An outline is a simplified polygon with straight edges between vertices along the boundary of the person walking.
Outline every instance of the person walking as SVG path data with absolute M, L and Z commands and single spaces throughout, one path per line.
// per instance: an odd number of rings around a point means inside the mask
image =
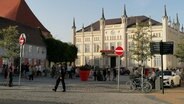
M 60 73 L 60 74 L 56 81 L 56 83 L 54 89 L 51 89 L 56 92 L 59 84 L 61 80 L 62 83 L 63 91 L 64 92 L 66 92 L 65 81 L 64 82 L 65 72 L 65 68 L 62 64 L 62 67 L 59 63 Z

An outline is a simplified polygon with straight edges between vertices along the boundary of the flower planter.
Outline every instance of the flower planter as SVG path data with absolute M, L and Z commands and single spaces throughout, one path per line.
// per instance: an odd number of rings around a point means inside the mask
M 82 81 L 87 81 L 90 73 L 90 70 L 80 70 L 79 74 L 81 82 Z

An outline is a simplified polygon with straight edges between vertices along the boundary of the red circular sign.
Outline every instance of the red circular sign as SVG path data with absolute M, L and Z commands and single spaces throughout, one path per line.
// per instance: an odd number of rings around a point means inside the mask
M 22 45 L 25 43 L 25 39 L 22 34 L 21 34 L 19 38 L 19 44 Z
M 119 46 L 115 49 L 115 54 L 119 56 L 121 56 L 125 53 L 123 53 L 123 48 Z

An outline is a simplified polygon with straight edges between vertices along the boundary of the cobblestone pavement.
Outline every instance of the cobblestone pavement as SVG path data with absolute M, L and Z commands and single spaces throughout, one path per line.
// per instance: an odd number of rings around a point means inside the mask
M 14 78 L 14 85 L 16 86 L 10 87 L 4 86 L 4 81 L 0 79 L 0 104 L 18 104 L 16 103 L 23 104 L 171 104 L 164 101 L 160 100 L 154 95 L 150 94 L 146 94 L 138 92 L 133 93 L 124 88 L 123 82 L 124 83 L 126 79 L 124 76 L 122 81 L 121 79 L 121 83 L 120 90 L 117 90 L 117 82 L 113 81 L 107 81 L 97 82 L 90 80 L 86 82 L 81 82 L 78 78 L 76 79 L 66 79 L 67 92 L 62 92 L 61 86 L 60 85 L 57 92 L 53 92 L 51 89 L 53 88 L 55 83 L 55 79 L 42 77 L 43 78 L 37 78 L 36 77 L 34 81 L 29 81 L 25 79 L 21 79 L 21 84 L 20 86 L 16 85 L 18 84 L 18 79 Z

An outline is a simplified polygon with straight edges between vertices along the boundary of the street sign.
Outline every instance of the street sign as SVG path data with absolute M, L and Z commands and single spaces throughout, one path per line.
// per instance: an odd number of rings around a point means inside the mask
M 21 34 L 19 38 L 19 43 L 20 45 L 24 45 L 26 40 L 25 35 L 26 34 Z
M 123 48 L 119 46 L 115 49 L 115 54 L 119 56 L 121 56 L 125 53 L 123 53 Z
M 174 42 L 163 42 L 162 47 L 162 53 L 160 54 L 173 54 L 173 46 Z
M 160 42 L 151 42 L 150 44 L 150 48 L 151 54 L 160 54 Z
M 150 48 L 151 54 L 173 54 L 173 46 L 174 42 L 151 42 L 150 44 Z

